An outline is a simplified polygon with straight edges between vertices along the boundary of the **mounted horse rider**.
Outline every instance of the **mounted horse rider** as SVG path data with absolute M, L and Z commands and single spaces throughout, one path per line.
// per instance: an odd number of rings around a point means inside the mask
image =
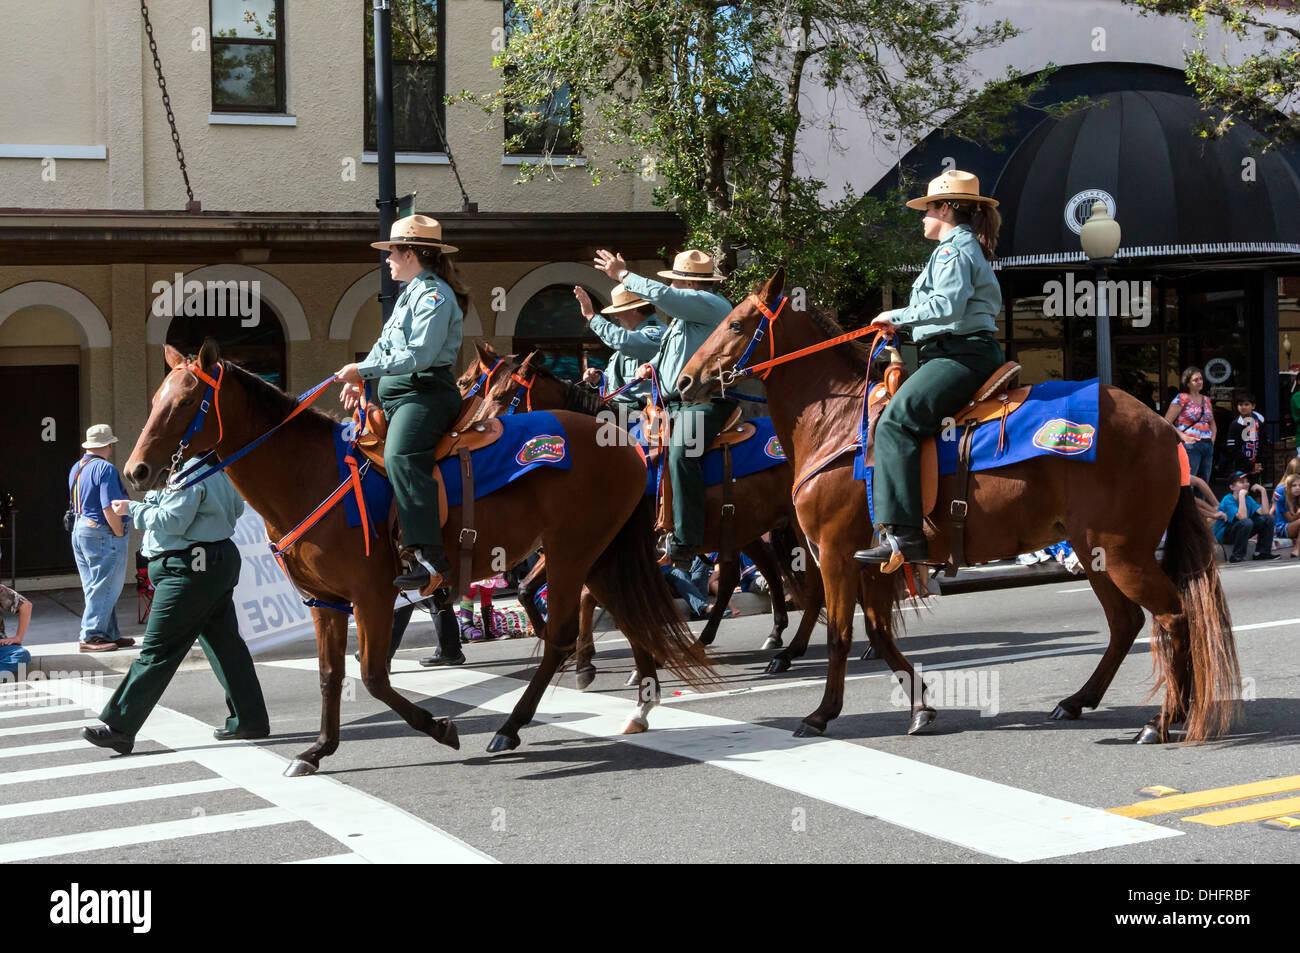
M 365 380 L 377 380 L 376 396 L 389 422 L 383 460 L 396 499 L 403 540 L 401 557 L 408 570 L 393 582 L 398 589 L 419 589 L 428 594 L 439 588 L 450 567 L 444 552 L 438 507 L 438 489 L 433 476 L 436 444 L 456 419 L 462 402 L 453 371 L 462 342 L 463 315 L 469 291 L 448 256 L 459 249 L 443 242 L 439 221 L 417 214 L 393 222 L 389 241 L 371 243 L 371 247 L 389 251 L 387 262 L 393 280 L 406 283 L 374 346 L 362 362 L 345 364 L 335 375 L 345 383 L 340 397 L 349 411 L 359 403 Z
M 626 290 L 652 303 L 658 310 L 672 319 L 664 335 L 658 353 L 638 369 L 637 378 L 648 379 L 654 376 L 673 385 L 692 356 L 734 307 L 709 288 L 726 277 L 714 274 L 713 258 L 699 250 L 688 250 L 676 255 L 672 269 L 656 273 L 671 284 L 654 281 L 630 272 L 623 257 L 602 249 L 597 252 L 595 267 L 622 283 Z M 736 402 L 716 396 L 705 402 L 686 404 L 673 394 L 664 396 L 672 431 L 667 454 L 672 486 L 673 532 L 667 552 L 675 567 L 688 568 L 703 539 L 705 522 L 703 478 L 701 464 L 705 448 L 714 440 L 736 409 Z
M 921 439 L 935 434 L 970 400 L 974 392 L 1005 360 L 994 321 L 1002 306 L 1001 290 L 991 266 L 1001 220 L 996 201 L 979 193 L 979 179 L 970 173 L 951 170 L 930 181 L 927 195 L 907 202 L 907 207 L 924 211 L 924 237 L 939 243 L 912 287 L 908 307 L 880 313 L 872 322 L 874 327 L 906 329 L 920 349 L 920 365 L 899 388 L 876 424 L 873 488 L 875 520 L 881 528 L 878 546 L 856 552 L 854 557 L 864 563 L 887 563 L 896 548 L 908 562 L 925 560 L 929 556 L 921 500 Z
M 604 372 L 591 366 L 584 374 L 583 382 L 599 389 L 605 394 L 612 395 L 634 381 L 639 367 L 656 356 L 663 340 L 664 328 L 657 318 L 653 304 L 626 290 L 620 283 L 611 292 L 612 303 L 596 315 L 587 291 L 575 285 L 574 294 L 580 304 L 581 312 L 593 332 L 608 346 L 614 349 Z M 609 399 L 611 403 L 636 408 L 644 403 L 643 398 L 629 391 Z M 599 315 L 610 315 L 609 320 Z

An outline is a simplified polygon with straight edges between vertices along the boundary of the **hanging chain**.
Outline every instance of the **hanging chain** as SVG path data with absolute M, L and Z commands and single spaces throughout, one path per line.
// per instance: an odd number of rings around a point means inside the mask
M 200 203 L 195 200 L 188 174 L 179 134 L 171 105 L 146 2 L 141 1 L 141 10 L 149 46 L 157 76 L 157 82 L 162 92 L 162 99 L 176 152 L 179 168 L 183 178 L 188 198 L 187 211 L 200 211 Z

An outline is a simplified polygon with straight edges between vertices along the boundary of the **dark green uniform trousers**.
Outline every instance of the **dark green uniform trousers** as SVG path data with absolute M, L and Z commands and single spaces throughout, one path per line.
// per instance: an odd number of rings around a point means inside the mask
M 737 406 L 734 401 L 716 398 L 711 401 L 689 405 L 675 404 L 669 407 L 672 427 L 668 451 L 668 464 L 672 488 L 672 501 L 674 528 L 674 543 L 681 547 L 702 545 L 705 523 L 703 474 L 701 467 L 704 450 L 718 435 Z
M 112 730 L 135 736 L 161 697 L 183 658 L 198 639 L 225 693 L 230 714 L 224 727 L 228 730 L 269 728 L 269 721 L 261 689 L 247 645 L 238 632 L 232 592 L 239 576 L 241 560 L 236 544 L 229 540 L 196 545 L 182 555 L 160 556 L 149 561 L 149 576 L 155 591 L 141 652 L 99 717 Z
M 395 495 L 402 532 L 403 546 L 419 546 L 427 559 L 444 557 L 437 489 L 433 476 L 436 444 L 454 422 L 460 410 L 462 398 L 449 368 L 441 367 L 406 375 L 381 377 L 377 394 L 389 422 L 384 453 L 385 468 Z
M 875 521 L 879 524 L 918 528 L 923 526 L 920 483 L 920 443 L 923 437 L 941 434 L 945 418 L 953 417 L 971 400 L 976 389 L 1006 361 L 1000 345 L 988 333 L 963 337 L 947 335 L 921 345 L 919 369 L 907 378 L 879 418 L 873 437 L 875 448 L 872 488 Z M 951 432 L 954 439 L 960 439 L 960 429 Z

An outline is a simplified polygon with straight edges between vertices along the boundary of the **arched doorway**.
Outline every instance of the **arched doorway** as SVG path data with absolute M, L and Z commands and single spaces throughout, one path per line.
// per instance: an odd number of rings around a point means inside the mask
M 281 389 L 286 387 L 286 350 L 283 326 L 278 313 L 263 299 L 257 325 L 245 328 L 240 314 L 221 314 L 210 316 L 204 314 L 180 315 L 173 317 L 166 331 L 166 343 L 185 354 L 197 354 L 206 336 L 214 338 L 220 347 L 223 358 L 238 364 Z
M 514 350 L 521 355 L 534 348 L 542 348 L 545 354 L 544 366 L 565 380 L 578 380 L 585 368 L 591 366 L 603 367 L 612 352 L 589 328 L 582 315 L 571 285 L 551 284 L 534 293 L 521 308 L 515 327 Z M 592 288 L 586 288 L 596 308 L 601 307 L 604 296 Z

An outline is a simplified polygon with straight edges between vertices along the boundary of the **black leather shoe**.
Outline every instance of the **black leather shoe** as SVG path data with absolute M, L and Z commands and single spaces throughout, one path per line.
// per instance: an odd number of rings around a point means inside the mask
M 1277 553 L 1265 552 L 1263 553 L 1257 553 L 1251 557 L 1252 561 L 1266 561 L 1279 558 Z
M 258 740 L 267 738 L 270 734 L 269 728 L 254 729 L 242 727 L 234 731 L 230 731 L 223 728 L 214 730 L 213 735 L 215 739 L 220 741 L 235 740 Z
M 128 755 L 132 752 L 135 736 L 115 731 L 106 726 L 89 726 L 82 728 L 82 737 L 89 742 L 99 747 L 112 749 L 121 755 Z
M 436 667 L 457 666 L 465 664 L 467 658 L 463 653 L 457 656 L 451 657 L 444 656 L 441 652 L 437 653 L 419 660 L 419 664 L 424 667 Z
M 901 554 L 905 562 L 920 562 L 929 558 L 929 547 L 925 535 L 919 528 L 893 527 L 892 530 L 897 540 Z M 888 563 L 894 551 L 887 540 L 882 538 L 878 545 L 870 549 L 857 551 L 854 555 L 856 560 L 863 563 L 876 564 Z
M 443 580 L 450 571 L 450 567 L 445 558 L 434 557 L 431 561 L 420 558 L 422 554 L 418 548 L 404 550 L 403 557 L 407 570 L 392 582 L 395 587 L 402 590 L 419 590 L 422 594 L 431 593 L 444 585 Z M 430 572 L 430 565 L 435 573 Z

